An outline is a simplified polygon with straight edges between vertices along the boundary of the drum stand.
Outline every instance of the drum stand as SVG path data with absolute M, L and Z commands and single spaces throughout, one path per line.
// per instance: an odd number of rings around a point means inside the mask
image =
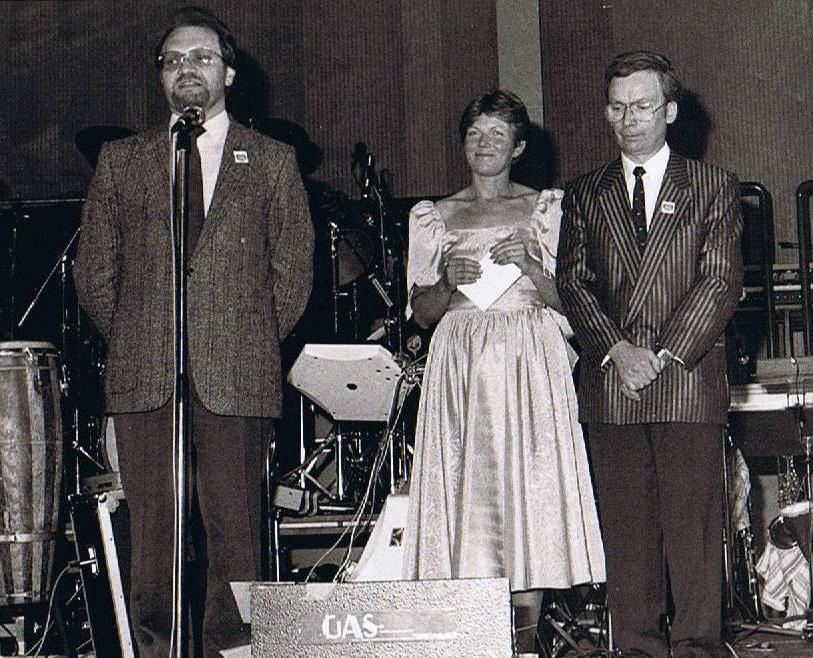
M 808 576 L 809 580 L 808 603 L 806 613 L 806 623 L 802 630 L 802 637 L 809 642 L 813 642 L 813 517 L 811 513 L 813 509 L 813 435 L 802 435 L 801 439 L 804 450 L 805 477 L 807 490 L 808 510 L 807 536 L 801 539 L 806 543 L 808 550 Z
M 740 533 L 735 530 L 731 510 L 731 475 L 729 467 L 729 455 L 734 453 L 733 439 L 726 430 L 723 435 L 722 470 L 723 494 L 723 555 L 725 604 L 726 618 L 733 620 L 739 603 L 749 617 L 758 622 L 761 615 L 761 604 L 759 596 L 758 582 L 753 551 L 753 536 L 750 526 Z M 742 539 L 742 547 L 746 570 L 745 588 L 748 596 L 748 603 L 753 609 L 748 608 L 743 600 L 736 595 L 737 578 L 735 574 L 736 558 L 736 542 L 738 538 Z M 747 511 L 750 517 L 750 499 L 747 504 Z

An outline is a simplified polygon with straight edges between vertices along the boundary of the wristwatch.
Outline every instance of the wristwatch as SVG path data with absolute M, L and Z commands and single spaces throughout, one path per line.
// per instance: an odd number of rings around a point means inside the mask
M 656 343 L 655 348 L 656 356 L 665 366 L 674 361 L 685 367 L 685 363 L 680 359 L 673 354 L 669 349 Z

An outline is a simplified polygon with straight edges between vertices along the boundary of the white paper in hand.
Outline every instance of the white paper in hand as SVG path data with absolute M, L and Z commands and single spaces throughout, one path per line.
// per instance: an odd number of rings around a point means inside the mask
M 482 310 L 488 309 L 522 274 L 521 270 L 514 264 L 498 265 L 491 258 L 488 253 L 480 260 L 481 276 L 475 283 L 458 285 L 457 289 L 473 302 Z

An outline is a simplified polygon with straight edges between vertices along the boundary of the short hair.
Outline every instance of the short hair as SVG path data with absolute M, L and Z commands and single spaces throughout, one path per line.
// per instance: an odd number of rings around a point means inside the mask
M 233 67 L 236 59 L 237 44 L 233 35 L 226 25 L 216 16 L 206 8 L 194 6 L 179 8 L 170 18 L 169 25 L 155 47 L 154 54 L 156 65 L 160 68 L 159 60 L 165 41 L 174 30 L 181 27 L 192 26 L 208 28 L 216 34 L 219 42 L 221 57 L 226 64 Z
M 619 77 L 626 77 L 638 71 L 652 71 L 658 74 L 660 80 L 662 92 L 667 102 L 672 101 L 677 101 L 680 95 L 682 86 L 671 63 L 664 55 L 650 51 L 638 50 L 619 54 L 607 65 L 604 76 L 605 90 L 605 97 L 609 99 L 609 87 L 612 80 Z
M 530 127 L 530 120 L 527 109 L 522 101 L 514 93 L 497 89 L 479 95 L 468 104 L 462 114 L 459 125 L 460 142 L 465 141 L 467 131 L 479 116 L 484 115 L 494 116 L 505 122 L 513 128 L 515 143 L 525 140 Z

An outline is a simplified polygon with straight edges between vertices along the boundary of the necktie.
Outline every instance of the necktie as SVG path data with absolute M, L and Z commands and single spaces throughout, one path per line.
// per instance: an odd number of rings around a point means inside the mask
M 206 130 L 200 126 L 196 126 L 190 133 L 189 174 L 189 196 L 188 207 L 189 213 L 187 229 L 187 256 L 191 257 L 202 229 L 205 218 L 205 210 L 203 192 L 201 161 L 196 139 Z
M 635 178 L 633 193 L 632 211 L 636 238 L 640 251 L 643 252 L 646 245 L 647 236 L 647 232 L 644 189 L 642 177 L 646 173 L 644 168 L 640 166 L 636 166 L 633 171 Z

